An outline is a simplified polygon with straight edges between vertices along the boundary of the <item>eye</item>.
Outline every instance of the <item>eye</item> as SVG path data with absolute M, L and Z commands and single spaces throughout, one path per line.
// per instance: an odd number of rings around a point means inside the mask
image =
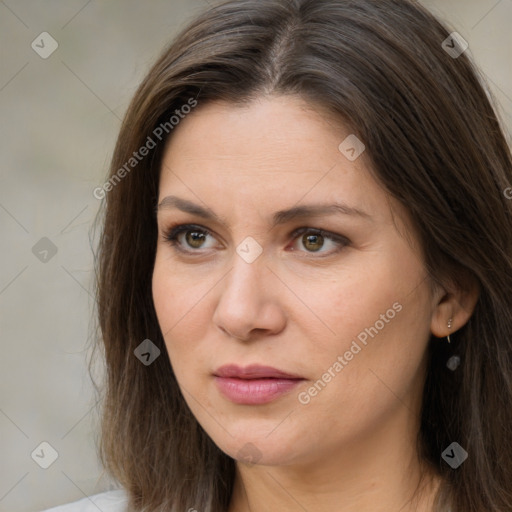
M 187 224 L 189 225 L 178 225 L 169 229 L 164 235 L 165 240 L 178 250 L 185 252 L 194 252 L 182 247 L 186 246 L 194 250 L 208 248 L 212 248 L 204 245 L 204 243 L 208 236 L 212 236 L 210 232 L 207 230 L 198 226 Z
M 314 228 L 303 227 L 294 231 L 292 235 L 293 239 L 299 237 L 295 243 L 300 243 L 306 248 L 306 252 L 311 253 L 332 254 L 338 252 L 350 243 L 347 238 L 337 234 Z M 328 242 L 326 251 L 321 251 L 326 245 L 326 241 Z M 329 251 L 329 245 L 335 249 Z
M 338 252 L 351 243 L 346 237 L 319 229 L 307 227 L 302 227 L 294 231 L 291 236 L 294 240 L 294 245 L 301 243 L 306 250 L 301 252 L 324 254 L 322 255 L 329 255 Z M 213 238 L 213 235 L 207 229 L 196 225 L 188 224 L 181 225 L 171 226 L 164 235 L 164 239 L 172 245 L 177 250 L 187 253 L 199 252 L 202 249 L 210 249 L 215 246 L 205 244 L 209 237 Z M 334 249 L 329 251 L 329 245 Z M 296 251 L 296 248 L 292 248 L 291 251 Z M 321 250 L 327 247 L 327 250 Z

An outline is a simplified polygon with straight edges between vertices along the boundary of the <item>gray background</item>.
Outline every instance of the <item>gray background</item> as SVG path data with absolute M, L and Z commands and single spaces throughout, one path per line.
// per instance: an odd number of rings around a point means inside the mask
M 98 464 L 94 444 L 94 427 L 97 423 L 91 384 L 86 368 L 87 344 L 93 301 L 90 293 L 94 267 L 89 237 L 90 227 L 100 203 L 93 195 L 93 189 L 103 183 L 121 120 L 133 92 L 158 53 L 178 29 L 207 5 L 205 0 L 155 0 L 144 2 L 115 0 L 29 1 L 0 0 L 0 150 L 0 220 L 2 244 L 2 264 L 0 268 L 0 322 L 2 350 L 0 360 L 0 512 L 33 512 L 108 489 L 110 484 Z M 468 51 L 479 65 L 499 103 L 500 114 L 510 133 L 512 124 L 512 0 L 424 0 L 424 4 L 450 23 L 469 43 Z M 52 444 L 59 456 L 48 469 L 42 469 L 30 456 L 43 440 Z M 58 48 L 47 60 L 40 57 L 30 45 L 45 30 L 58 42 Z M 49 238 L 58 250 L 44 263 L 31 250 L 42 237 Z

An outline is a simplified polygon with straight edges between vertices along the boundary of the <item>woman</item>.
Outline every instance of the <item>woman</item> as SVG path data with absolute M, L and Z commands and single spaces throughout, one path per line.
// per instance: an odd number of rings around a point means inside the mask
M 506 512 L 512 510 L 512 244 L 512 158 L 495 113 L 467 55 L 465 42 L 416 3 L 404 0 L 233 0 L 208 10 L 183 31 L 152 68 L 135 95 L 121 128 L 108 181 L 100 192 L 105 199 L 104 224 L 98 258 L 98 309 L 107 374 L 100 452 L 103 464 L 124 489 L 57 510 L 176 511 L 328 511 Z

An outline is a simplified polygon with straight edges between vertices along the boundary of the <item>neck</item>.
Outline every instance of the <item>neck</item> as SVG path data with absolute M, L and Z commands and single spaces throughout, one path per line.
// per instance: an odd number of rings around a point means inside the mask
M 397 424 L 393 421 L 376 436 L 364 436 L 337 449 L 330 447 L 307 462 L 275 466 L 249 465 L 237 462 L 237 467 L 233 492 L 228 512 L 268 512 L 297 511 L 320 512 L 331 510 L 346 512 L 432 512 L 435 498 L 441 479 L 430 469 L 419 461 L 415 449 L 415 434 L 417 425 L 410 425 L 409 434 L 397 439 Z M 405 415 L 411 416 L 404 407 Z
M 407 483 L 404 478 L 401 485 L 396 485 L 392 488 L 388 487 L 389 475 L 379 478 L 368 477 L 365 481 L 347 476 L 333 481 L 332 476 L 328 480 L 321 477 L 322 471 L 309 472 L 309 477 L 290 469 L 267 467 L 254 469 L 237 469 L 234 488 L 228 512 L 264 512 L 301 511 L 316 512 L 334 510 L 341 512 L 389 512 L 393 511 L 408 512 L 433 512 L 435 496 L 441 481 L 439 477 L 431 473 L 427 474 L 421 479 L 419 473 L 413 477 L 407 474 Z

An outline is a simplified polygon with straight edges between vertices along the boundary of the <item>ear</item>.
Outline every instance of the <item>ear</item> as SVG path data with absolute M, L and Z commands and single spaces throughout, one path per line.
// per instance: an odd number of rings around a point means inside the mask
M 443 288 L 440 288 L 434 295 L 433 312 L 431 322 L 431 331 L 433 335 L 440 338 L 445 337 L 455 332 L 465 325 L 473 313 L 480 294 L 480 287 L 476 279 L 467 277 L 466 281 L 468 284 L 463 290 L 452 282 Z M 447 327 L 451 318 L 451 328 Z

